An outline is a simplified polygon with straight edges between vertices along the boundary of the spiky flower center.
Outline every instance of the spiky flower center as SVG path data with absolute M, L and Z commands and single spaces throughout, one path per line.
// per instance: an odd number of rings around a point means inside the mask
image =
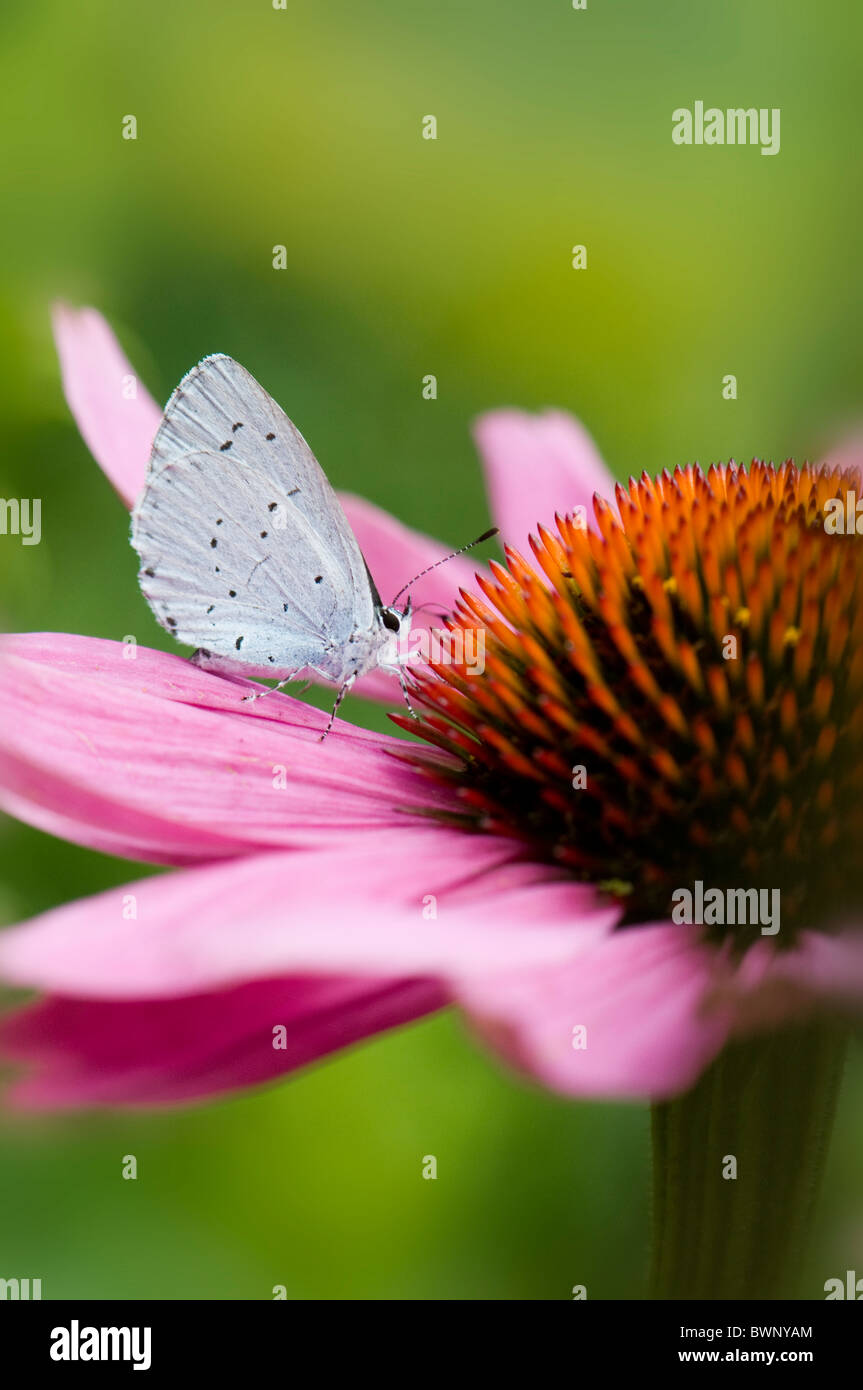
M 484 663 L 452 660 L 459 643 L 416 675 L 424 738 L 458 756 L 458 770 L 435 773 L 457 782 L 467 824 L 521 839 L 536 857 L 552 859 L 621 900 L 627 923 L 668 918 L 678 889 L 763 889 L 781 892 L 781 946 L 801 927 L 839 924 L 863 902 L 863 761 L 862 536 L 825 531 L 825 503 L 861 487 L 855 473 L 755 462 L 747 471 L 735 466 L 689 467 L 616 487 L 617 509 L 595 498 L 596 527 L 588 530 L 576 515 L 556 516 L 556 532 L 542 526 L 530 541 L 536 568 L 507 548 L 507 567 L 492 561 L 490 577 L 476 576 L 482 598 L 463 591 L 450 625 L 473 656 L 484 646 Z

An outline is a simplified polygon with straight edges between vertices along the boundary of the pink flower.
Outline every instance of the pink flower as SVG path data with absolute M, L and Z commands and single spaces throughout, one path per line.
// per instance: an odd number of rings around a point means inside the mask
M 54 910 L 7 930 L 0 939 L 0 977 L 46 996 L 5 1018 L 3 1050 L 27 1068 L 12 1094 L 19 1104 L 39 1107 L 169 1104 L 271 1079 L 362 1038 L 455 1003 L 479 1036 L 519 1070 L 566 1094 L 665 1098 L 688 1088 L 731 1037 L 859 998 L 863 966 L 843 891 L 825 921 L 812 913 L 812 897 L 782 868 L 795 857 L 796 810 L 785 805 L 781 746 L 752 726 L 772 673 L 754 644 L 764 624 L 767 657 L 814 664 L 806 603 L 844 627 L 844 658 L 857 675 L 854 614 L 801 578 L 802 607 L 759 570 L 759 523 L 790 478 L 757 474 L 761 511 L 742 518 L 748 539 L 724 627 L 751 643 L 740 677 L 698 663 L 697 634 L 681 621 L 710 590 L 742 475 L 730 470 L 617 489 L 618 512 L 597 502 L 595 529 L 578 537 L 564 517 L 557 537 L 535 525 L 615 487 L 589 436 L 562 412 L 487 414 L 476 429 L 493 509 L 506 541 L 533 553 L 546 576 L 542 583 L 514 550 L 479 583 L 488 603 L 456 592 L 474 587 L 470 565 L 459 559 L 419 581 L 413 596 L 488 625 L 488 674 L 467 688 L 457 672 L 439 670 L 421 677 L 432 749 L 338 723 L 324 745 L 317 738 L 326 716 L 283 693 L 243 704 L 245 684 L 206 673 L 178 656 L 75 635 L 33 634 L 4 638 L 0 668 L 0 805 L 22 820 L 73 842 L 174 869 Z M 55 320 L 66 396 L 91 451 L 128 505 L 140 490 L 160 411 L 141 388 L 127 400 L 120 383 L 133 373 L 98 313 L 60 309 Z M 706 868 L 721 878 L 719 858 L 698 840 L 699 818 L 681 799 L 689 778 L 725 818 L 723 851 L 739 869 L 740 887 L 777 875 L 792 904 L 779 937 L 714 932 L 669 921 L 669 884 L 687 885 L 693 857 L 662 837 L 672 824 L 689 827 Z M 846 803 L 841 759 L 856 775 L 858 742 L 822 736 L 839 695 L 835 664 L 800 677 L 809 694 L 773 711 L 791 746 L 800 721 L 815 770 L 807 830 L 818 855 L 847 843 L 829 807 Z M 384 596 L 445 552 L 366 502 L 347 497 L 345 508 Z M 600 792 L 567 788 L 575 748 L 600 770 Z M 648 639 L 678 664 L 679 689 L 659 691 Z M 364 693 L 398 704 L 398 685 L 381 673 L 365 678 Z M 798 490 L 830 495 L 826 476 L 793 472 Z M 743 788 L 768 824 L 744 825 Z M 860 566 L 836 563 L 846 594 Z M 723 496 L 725 512 L 708 513 L 708 490 Z M 655 582 L 663 563 L 675 582 Z

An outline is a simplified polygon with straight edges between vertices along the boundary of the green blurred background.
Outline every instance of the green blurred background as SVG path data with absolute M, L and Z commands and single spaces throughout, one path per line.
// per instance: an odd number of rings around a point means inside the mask
M 47 320 L 52 298 L 97 305 L 110 319 L 142 378 L 160 401 L 202 354 L 225 350 L 242 360 L 296 419 L 336 484 L 363 493 L 417 527 L 459 545 L 488 522 L 469 426 L 478 411 L 502 404 L 569 407 L 585 420 L 617 474 L 714 459 L 812 455 L 860 407 L 861 9 L 853 0 L 590 0 L 582 13 L 565 0 L 289 0 L 283 12 L 266 0 L 150 0 L 142 7 L 101 0 L 7 0 L 0 12 L 0 409 L 0 496 L 43 497 L 43 544 L 34 548 L 0 537 L 0 622 L 10 630 L 55 629 L 168 645 L 138 594 L 125 514 L 77 435 L 62 398 Z M 294 1298 L 565 1298 L 581 1282 L 591 1298 L 641 1296 L 647 1240 L 647 1109 L 569 1104 L 521 1084 L 475 1047 L 456 1018 L 444 1016 L 365 1046 L 274 1089 L 171 1115 L 4 1121 L 0 1145 L 0 1276 L 42 1277 L 44 1297 L 267 1298 L 278 1283 Z M 0 920 L 9 922 L 133 876 L 141 870 L 7 823 L 1 830 Z M 818 1298 L 826 1278 L 863 1265 L 863 1113 L 859 1062 L 848 1073 L 814 1252 L 802 1286 Z M 768 159 L 755 148 L 676 148 L 670 139 L 673 108 L 705 105 L 781 107 L 781 153 Z M 386 718 L 355 699 L 349 713 L 381 729 Z M 139 1156 L 138 1182 L 120 1180 L 124 1153 Z M 422 1181 L 422 1155 L 438 1155 L 438 1181 Z M 588 270 L 571 269 L 572 244 L 588 245 Z M 438 400 L 421 399 L 424 374 L 438 376 Z M 137 116 L 138 141 L 120 138 L 124 115 Z M 724 374 L 738 376 L 738 400 L 721 398 Z M 287 246 L 288 270 L 272 270 L 273 245 Z M 438 118 L 438 140 L 420 138 L 426 114 Z

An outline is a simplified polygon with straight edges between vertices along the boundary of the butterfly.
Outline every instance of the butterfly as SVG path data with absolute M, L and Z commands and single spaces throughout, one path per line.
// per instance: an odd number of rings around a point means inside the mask
M 256 379 L 233 358 L 219 353 L 205 358 L 187 374 L 170 398 L 154 441 L 144 490 L 132 513 L 132 544 L 138 554 L 140 587 L 158 622 L 179 641 L 195 647 L 194 662 L 222 674 L 275 678 L 280 685 L 306 672 L 340 687 L 328 733 L 342 699 L 359 677 L 375 668 L 397 673 L 410 709 L 403 673 L 412 618 L 410 598 L 403 610 L 383 602 L 340 502 L 302 434 Z M 492 529 L 471 545 L 496 534 Z

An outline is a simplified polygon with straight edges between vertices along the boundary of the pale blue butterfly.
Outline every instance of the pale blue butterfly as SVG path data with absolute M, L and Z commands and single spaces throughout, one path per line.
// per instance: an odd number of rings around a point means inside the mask
M 170 398 L 154 441 L 145 488 L 132 516 L 132 543 L 140 558 L 140 586 L 159 623 L 180 641 L 196 648 L 194 661 L 219 673 L 276 678 L 280 684 L 308 671 L 340 686 L 328 733 L 342 698 L 361 675 L 378 668 L 398 673 L 410 709 L 402 668 L 404 645 L 411 623 L 410 599 L 403 610 L 383 603 L 338 498 L 302 435 L 278 405 L 244 367 L 226 355 L 207 356 L 185 376 Z M 471 545 L 495 534 L 492 529 Z

